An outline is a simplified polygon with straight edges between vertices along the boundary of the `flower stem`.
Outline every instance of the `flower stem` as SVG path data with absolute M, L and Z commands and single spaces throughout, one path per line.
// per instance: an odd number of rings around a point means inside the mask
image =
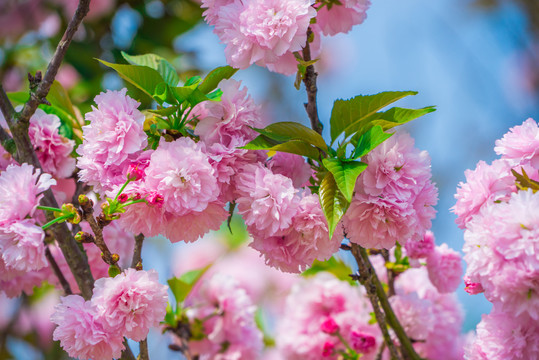
M 127 180 L 122 186 L 119 190 L 115 197 L 114 201 L 117 201 L 118 199 L 118 198 L 126 187 L 131 181 L 132 180 L 128 179 Z
M 135 200 L 122 204 L 123 206 L 124 207 L 138 203 L 148 202 L 144 199 L 138 199 L 140 200 Z
M 45 230 L 51 226 L 59 222 L 70 218 L 73 217 L 73 214 L 71 214 L 67 215 L 61 216 L 50 221 L 44 225 L 42 227 L 43 230 Z
M 36 207 L 38 208 L 36 209 L 49 211 L 56 212 L 62 212 L 62 209 L 56 208 L 55 207 L 41 206 L 40 205 Z

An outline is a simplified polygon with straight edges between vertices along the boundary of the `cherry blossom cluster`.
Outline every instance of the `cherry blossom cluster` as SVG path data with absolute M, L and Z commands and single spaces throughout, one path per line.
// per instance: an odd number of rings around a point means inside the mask
M 33 286 L 40 283 L 44 278 L 35 272 L 49 265 L 45 256 L 45 247 L 44 243 L 45 233 L 41 227 L 34 218 L 27 218 L 35 213 L 43 192 L 56 183 L 50 174 L 44 173 L 27 164 L 10 164 L 5 171 L 0 172 L 0 225 L 0 282 L 2 290 L 7 292 L 11 296 L 18 296 L 22 290 L 31 290 Z M 20 281 L 24 277 L 27 281 Z M 30 276 L 25 276 L 28 272 Z
M 349 0 L 334 2 L 329 4 L 317 3 L 313 0 L 291 0 L 287 1 L 277 0 L 250 0 L 246 1 L 234 0 L 203 0 L 201 6 L 207 10 L 203 14 L 207 23 L 215 27 L 214 31 L 222 42 L 226 44 L 225 53 L 227 63 L 236 68 L 244 69 L 253 64 L 266 67 L 272 71 L 288 75 L 296 73 L 298 67 L 294 52 L 301 52 L 307 40 L 309 26 L 313 32 L 314 39 L 309 39 L 312 43 L 312 59 L 320 53 L 320 35 L 334 35 L 350 31 L 353 26 L 362 23 L 366 17 L 366 12 L 370 5 L 369 0 Z
M 95 283 L 94 293 L 91 300 L 85 301 L 80 295 L 70 295 L 62 298 L 61 303 L 57 305 L 51 319 L 57 326 L 53 334 L 53 340 L 59 340 L 62 347 L 70 356 L 82 359 L 106 359 L 119 358 L 123 349 L 124 336 L 137 341 L 145 339 L 150 328 L 158 325 L 165 315 L 168 298 L 167 291 L 167 286 L 159 284 L 157 271 L 153 270 L 148 271 L 131 269 L 127 270 L 113 278 L 99 278 Z
M 467 292 L 474 294 L 482 293 L 494 305 L 491 314 L 484 316 L 477 329 L 477 336 L 473 345 L 469 347 L 466 355 L 466 359 L 521 358 L 533 358 L 537 352 L 539 308 L 539 294 L 537 290 L 537 281 L 539 274 L 539 251 L 536 245 L 539 232 L 539 218 L 536 210 L 539 205 L 538 183 L 539 177 L 539 127 L 533 119 L 528 119 L 521 125 L 515 126 L 497 142 L 494 150 L 501 157 L 490 164 L 480 161 L 475 169 L 465 171 L 466 182 L 460 183 L 455 196 L 457 200 L 453 210 L 457 215 L 457 224 L 464 229 L 464 259 L 468 265 L 465 279 Z
M 407 133 L 397 133 L 372 151 L 362 160 L 368 164 L 367 168 L 357 179 L 354 197 L 342 223 L 348 238 L 353 242 L 367 248 L 382 248 L 389 249 L 399 242 L 403 243 L 409 239 L 420 241 L 425 233 L 431 226 L 431 220 L 436 214 L 434 207 L 437 202 L 437 189 L 431 180 L 430 157 L 426 151 L 421 151 L 414 147 L 414 141 Z

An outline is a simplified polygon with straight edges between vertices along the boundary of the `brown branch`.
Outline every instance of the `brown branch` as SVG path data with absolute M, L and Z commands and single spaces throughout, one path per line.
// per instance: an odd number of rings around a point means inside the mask
M 308 102 L 304 104 L 311 123 L 311 128 L 320 134 L 322 134 L 323 126 L 320 121 L 318 116 L 317 105 L 317 88 L 316 81 L 318 74 L 315 72 L 314 65 L 311 64 L 306 67 L 305 75 L 303 79 L 306 89 L 308 97 Z M 305 46 L 303 49 L 303 60 L 307 62 L 312 60 L 311 56 L 309 39 L 314 35 L 310 27 L 308 28 L 307 35 L 307 41 Z
M 3 87 L 0 83 L 0 110 L 4 116 L 5 119 L 9 127 L 10 126 L 11 127 L 14 119 L 16 115 L 16 112 Z
M 136 360 L 128 344 L 128 342 L 127 338 L 124 337 L 124 341 L 123 343 L 125 347 L 120 358 L 120 360 Z
M 357 244 L 352 244 L 352 252 L 356 251 L 359 257 L 354 256 L 359 265 L 360 261 L 363 263 L 371 277 L 370 281 L 374 286 L 381 306 L 385 313 L 387 322 L 392 328 L 400 342 L 401 348 L 408 359 L 415 360 L 421 360 L 413 347 L 411 340 L 406 334 L 402 326 L 398 320 L 389 302 L 385 292 L 380 282 L 370 261 L 366 250 Z
M 381 312 L 378 297 L 377 290 L 374 279 L 373 279 L 376 275 L 373 268 L 367 266 L 360 253 L 360 246 L 354 243 L 351 243 L 351 251 L 357 263 L 359 273 L 356 278 L 365 288 L 367 292 L 367 295 L 372 305 L 375 316 L 383 336 L 384 341 L 388 348 L 392 359 L 402 360 L 402 356 L 397 350 L 389 334 L 385 315 Z
M 131 265 L 132 268 L 138 268 L 140 263 L 140 268 L 142 265 L 142 257 L 141 259 L 143 242 L 145 238 L 143 234 L 142 233 L 135 236 L 135 246 L 132 260 Z
M 88 222 L 95 236 L 94 241 L 95 245 L 101 250 L 103 260 L 109 265 L 115 265 L 117 262 L 117 260 L 113 259 L 113 255 L 108 248 L 104 240 L 103 231 L 103 224 L 97 222 L 93 215 L 93 201 L 89 201 L 81 205 L 83 212 L 83 219 Z
M 49 64 L 42 80 L 34 91 L 30 90 L 30 98 L 20 113 L 18 121 L 23 123 L 28 124 L 30 118 L 35 112 L 39 104 L 44 103 L 44 102 L 55 79 L 60 66 L 67 50 L 84 17 L 86 16 L 89 10 L 90 0 L 80 0 L 75 13 L 70 21 L 66 30 L 63 35 Z
M 139 356 L 138 360 L 149 360 L 148 348 L 147 339 L 145 339 L 139 342 Z
M 394 296 L 395 294 L 395 289 L 394 282 L 395 284 L 396 275 L 394 271 L 390 269 L 386 268 L 387 272 L 388 284 L 388 297 Z M 389 251 L 386 249 L 381 249 L 381 254 L 385 261 L 385 263 L 388 263 L 390 259 L 389 255 Z
M 64 291 L 65 296 L 66 295 L 71 295 L 72 291 L 69 282 L 67 281 L 53 256 L 49 249 L 48 245 L 45 245 L 45 255 L 53 271 L 57 277 Z

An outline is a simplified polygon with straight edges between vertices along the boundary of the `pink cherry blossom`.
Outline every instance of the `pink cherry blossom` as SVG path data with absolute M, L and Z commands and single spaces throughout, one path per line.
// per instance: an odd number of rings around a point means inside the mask
M 436 360 L 461 360 L 463 356 L 464 338 L 461 332 L 464 316 L 462 308 L 455 294 L 453 293 L 442 294 L 430 283 L 427 271 L 425 267 L 421 267 L 408 270 L 398 276 L 395 282 L 396 294 L 400 296 L 410 294 L 416 294 L 421 301 L 427 301 L 431 303 L 428 310 L 432 317 L 430 320 L 424 319 L 413 323 L 414 319 L 409 318 L 412 322 L 413 326 L 421 326 L 420 322 L 424 321 L 425 325 L 434 324 L 429 330 L 424 342 L 418 342 L 414 343 L 414 347 L 421 357 Z
M 277 236 L 290 227 L 293 218 L 297 211 L 299 200 L 297 196 L 291 180 L 283 175 L 274 174 L 268 169 L 259 164 L 245 166 L 243 172 L 237 176 L 237 190 L 239 195 L 237 199 L 238 213 L 241 214 L 251 233 L 256 233 L 258 237 L 271 236 Z
M 27 271 L 38 270 L 48 265 L 45 255 L 44 239 L 45 234 L 41 227 L 36 225 L 34 219 L 26 219 L 24 220 L 16 221 L 5 223 L 0 223 L 0 245 L 1 255 L 6 266 L 19 271 Z
M 425 232 L 422 240 L 418 241 L 410 240 L 406 241 L 405 245 L 406 253 L 409 258 L 414 259 L 424 258 L 428 256 L 434 250 L 435 246 L 435 241 L 433 232 L 429 230 Z
M 366 12 L 371 4 L 369 0 L 341 0 L 342 5 L 334 4 L 330 6 L 324 6 L 318 11 L 317 18 L 317 23 L 324 35 L 328 35 L 332 36 L 341 33 L 348 33 L 352 28 L 355 25 L 361 24 L 367 17 Z
M 11 298 L 19 297 L 24 291 L 28 296 L 32 294 L 35 287 L 39 287 L 45 281 L 52 281 L 53 277 L 51 272 L 48 266 L 36 271 L 20 271 L 10 267 L 7 267 L 0 255 L 0 292 L 4 293 Z
M 476 330 L 477 334 L 473 343 L 466 348 L 464 359 L 469 360 L 503 360 L 507 359 L 516 360 L 520 360 L 535 359 L 539 351 L 539 328 L 537 322 L 525 317 L 516 317 L 512 314 L 504 312 L 494 308 L 491 314 L 483 315 L 481 321 L 478 325 Z
M 75 164 L 76 160 L 71 156 L 75 143 L 74 141 L 64 137 L 59 134 L 59 129 L 61 125 L 60 119 L 55 115 L 45 113 L 42 109 L 38 109 L 30 119 L 29 136 L 37 156 L 44 171 L 58 178 L 69 178 L 75 169 Z
M 260 106 L 255 104 L 252 98 L 248 95 L 248 91 L 246 87 L 241 88 L 241 82 L 231 79 L 221 81 L 218 86 L 223 93 L 219 102 L 213 102 L 209 101 L 199 104 L 195 110 L 195 114 L 199 113 L 199 121 L 195 129 L 195 133 L 209 146 L 215 143 L 219 143 L 227 147 L 231 147 L 233 138 L 240 138 L 249 141 L 255 138 L 257 134 L 251 127 L 261 127 L 261 119 Z
M 244 289 L 233 279 L 224 275 L 217 274 L 205 281 L 197 293 L 189 298 L 190 308 L 187 314 L 191 320 L 198 319 L 203 321 L 203 327 L 206 338 L 200 341 L 191 341 L 189 345 L 192 353 L 198 353 L 201 359 L 216 359 L 220 360 L 235 359 L 253 360 L 258 359 L 263 346 L 262 339 L 262 334 L 255 324 L 254 315 L 256 309 Z
M 455 222 L 462 230 L 471 219 L 480 209 L 484 204 L 499 201 L 507 200 L 512 192 L 516 191 L 515 178 L 511 173 L 509 163 L 505 160 L 494 160 L 491 166 L 482 161 L 478 162 L 476 170 L 465 170 L 466 182 L 460 182 L 455 195 L 457 202 L 451 209 L 458 217 Z
M 513 193 L 508 202 L 494 203 L 485 206 L 468 224 L 464 235 L 465 243 L 463 250 L 465 254 L 464 258 L 468 265 L 466 274 L 471 282 L 481 284 L 485 291 L 485 297 L 498 306 L 500 310 L 511 313 L 517 316 L 525 314 L 536 320 L 539 319 L 539 294 L 536 290 L 539 271 L 539 214 L 532 210 L 539 206 L 539 193 L 535 194 L 530 190 Z
M 139 105 L 137 101 L 126 95 L 127 89 L 117 91 L 108 91 L 95 97 L 96 107 L 92 107 L 92 111 L 86 114 L 86 120 L 91 123 L 83 127 L 84 142 L 77 149 L 79 156 L 77 165 L 81 170 L 79 174 L 79 179 L 99 189 L 109 190 L 111 186 L 124 183 L 127 169 L 129 165 L 147 145 L 147 138 L 143 130 L 144 115 L 137 109 Z
M 290 227 L 285 234 L 268 237 L 261 236 L 255 232 L 253 239 L 254 239 L 250 246 L 263 254 L 267 264 L 286 272 L 297 272 L 302 271 L 312 264 L 315 259 L 322 261 L 329 259 L 333 254 L 337 252 L 340 246 L 340 239 L 337 234 L 330 241 L 327 223 L 321 208 L 317 195 L 306 195 L 300 201 L 296 213 L 293 217 Z
M 212 166 L 210 165 L 208 156 L 203 150 L 203 144 L 195 142 L 189 138 L 183 137 L 173 142 L 163 142 L 151 156 L 150 163 L 146 170 L 145 184 L 149 188 L 158 192 L 164 199 L 164 207 L 169 213 L 180 216 L 193 212 L 200 212 L 206 209 L 209 203 L 216 201 L 219 195 L 219 189 Z
M 96 309 L 96 313 L 100 318 L 105 329 L 110 332 L 122 334 L 136 341 L 145 339 L 150 328 L 159 325 L 160 321 L 164 320 L 168 298 L 167 292 L 168 286 L 159 284 L 158 275 L 155 270 L 140 271 L 130 268 L 113 278 L 106 278 L 98 279 L 95 283 L 94 294 L 92 298 L 92 303 Z
M 268 166 L 271 171 L 276 174 L 281 174 L 288 177 L 293 180 L 294 187 L 298 188 L 309 185 L 309 178 L 313 175 L 313 171 L 310 166 L 301 156 L 293 154 L 281 152 L 277 152 L 268 163 Z
M 314 0 L 294 0 L 290 1 L 270 0 L 256 0 L 240 1 L 236 0 L 225 4 L 221 1 L 206 1 L 203 6 L 220 6 L 215 10 L 210 8 L 204 13 L 208 16 L 207 21 L 215 25 L 214 31 L 219 37 L 222 42 L 226 44 L 225 55 L 229 64 L 234 67 L 244 69 L 255 63 L 261 66 L 269 64 L 276 64 L 281 56 L 296 51 L 300 51 L 307 41 L 307 31 L 311 18 L 316 17 L 316 10 L 312 7 Z
M 287 298 L 284 313 L 277 326 L 277 346 L 280 350 L 284 358 L 291 360 L 303 359 L 308 360 L 337 359 L 338 351 L 346 348 L 335 336 L 323 331 L 323 325 L 330 317 L 339 328 L 339 333 L 349 343 L 354 342 L 360 347 L 359 342 L 361 342 L 358 335 L 365 337 L 372 336 L 377 344 L 381 339 L 379 330 L 376 325 L 369 325 L 369 321 L 371 309 L 367 299 L 357 287 L 353 287 L 346 282 L 340 281 L 332 275 L 327 273 L 320 273 L 315 276 L 304 279 L 294 286 L 290 294 Z M 361 359 L 373 360 L 376 355 L 376 347 L 367 346 L 362 348 L 365 352 Z
M 427 258 L 427 269 L 431 283 L 437 288 L 440 293 L 448 293 L 456 291 L 462 280 L 462 270 L 461 257 L 459 253 L 451 249 L 445 243 L 440 246 L 438 246 L 431 252 Z
M 437 202 L 437 190 L 431 182 L 430 161 L 428 154 L 415 148 L 413 139 L 407 133 L 398 133 L 386 141 L 369 153 L 364 161 L 368 162 L 368 167 L 359 177 L 356 184 L 356 191 L 351 204 L 343 220 L 343 225 L 350 240 L 367 248 L 391 248 L 398 241 L 403 242 L 409 239 L 419 241 L 431 225 L 431 220 L 435 214 L 434 206 Z
M 57 326 L 53 334 L 53 339 L 59 341 L 63 349 L 72 357 L 83 359 L 106 359 L 119 358 L 124 347 L 123 343 L 123 337 L 121 333 L 106 331 L 96 314 L 95 308 L 90 301 L 85 301 L 81 296 L 75 295 L 71 295 L 66 297 L 61 298 L 61 303 L 55 307 L 55 312 L 50 318 Z
M 418 297 L 417 293 L 413 292 L 408 294 L 396 295 L 390 297 L 389 301 L 399 321 L 403 327 L 407 336 L 414 340 L 426 340 L 430 332 L 432 332 L 435 325 L 434 320 L 435 321 L 432 311 L 432 302 L 426 299 L 422 299 Z
M 484 292 L 484 290 L 481 284 L 480 283 L 476 283 L 471 281 L 470 277 L 466 276 L 464 276 L 464 280 L 465 286 L 464 290 L 468 293 L 472 295 L 475 295 Z
M 496 141 L 496 146 L 494 149 L 497 154 L 510 161 L 512 165 L 518 165 L 529 164 L 536 168 L 539 168 L 539 128 L 537 124 L 533 119 L 529 118 L 523 124 L 514 127 L 500 139 Z
M 14 220 L 22 220 L 28 215 L 32 215 L 42 196 L 40 194 L 52 186 L 56 184 L 56 180 L 52 179 L 51 175 L 46 173 L 41 174 L 41 170 L 25 163 L 21 165 L 12 164 L 8 166 L 6 170 L 0 173 L 0 194 L 3 194 L 0 198 L 0 222 L 4 222 Z

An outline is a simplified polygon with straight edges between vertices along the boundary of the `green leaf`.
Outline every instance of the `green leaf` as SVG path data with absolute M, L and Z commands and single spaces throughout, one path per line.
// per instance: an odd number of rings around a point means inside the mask
M 357 144 L 353 153 L 352 158 L 356 159 L 364 156 L 383 142 L 387 139 L 393 135 L 393 133 L 385 133 L 380 125 L 376 125 L 364 133 L 358 140 Z
M 336 228 L 339 222 L 346 211 L 349 205 L 338 188 L 332 173 L 328 172 L 320 184 L 319 193 L 320 203 L 323 211 L 328 223 L 329 229 L 329 238 L 331 239 Z
M 178 103 L 173 91 L 170 86 L 166 82 L 162 82 L 156 86 L 153 97 L 161 106 L 165 103 L 174 105 Z
M 115 70 L 122 78 L 141 90 L 152 98 L 156 89 L 159 84 L 164 82 L 164 80 L 157 70 L 145 66 L 116 64 L 110 63 L 103 60 L 97 59 L 99 61 L 103 64 Z
M 263 129 L 254 129 L 258 132 L 272 139 L 283 142 L 290 140 L 300 140 L 309 144 L 311 144 L 319 148 L 325 152 L 328 152 L 328 148 L 322 136 L 315 131 L 301 124 L 294 122 L 277 122 L 270 125 Z
M 530 188 L 534 194 L 535 193 L 539 190 L 539 182 L 529 178 L 528 174 L 525 171 L 523 167 L 521 167 L 522 174 L 520 174 L 516 171 L 514 169 L 510 169 L 513 175 L 516 179 L 515 184 L 518 189 L 524 191 L 528 191 Z
M 385 112 L 377 113 L 366 119 L 360 124 L 358 122 L 359 127 L 355 129 L 358 132 L 352 137 L 351 142 L 355 145 L 361 136 L 372 127 L 377 126 L 381 126 L 384 131 L 386 131 L 392 128 L 403 124 L 422 116 L 437 110 L 432 106 L 421 108 L 422 109 L 408 109 L 396 107 L 392 108 Z
M 416 91 L 397 91 L 395 92 L 382 92 L 378 94 L 365 96 L 361 95 L 348 100 L 336 100 L 333 107 L 330 122 L 331 129 L 330 130 L 332 143 L 345 131 L 345 137 L 350 136 L 354 131 L 352 125 L 373 114 L 390 104 L 400 99 L 409 95 L 417 95 Z
M 113 277 L 112 278 L 120 274 L 121 273 L 121 269 L 116 265 L 111 265 L 108 270 L 108 273 L 109 277 Z
M 313 276 L 320 272 L 328 272 L 334 275 L 340 280 L 347 282 L 354 286 L 358 286 L 357 281 L 353 280 L 349 275 L 354 273 L 351 267 L 337 257 L 333 256 L 329 260 L 323 261 L 315 260 L 310 268 L 303 272 L 301 275 L 306 277 Z
M 338 187 L 348 202 L 351 202 L 357 178 L 367 167 L 367 164 L 359 161 L 342 161 L 339 159 L 334 158 L 330 159 L 323 159 L 323 163 L 327 170 L 331 172 Z
M 13 105 L 20 105 L 26 103 L 29 99 L 29 93 L 25 91 L 22 91 L 18 92 L 11 92 L 7 93 L 9 100 L 15 104 Z
M 184 83 L 184 86 L 198 85 L 202 80 L 203 79 L 199 76 L 194 76 L 190 78 Z
M 216 89 L 220 81 L 224 79 L 228 79 L 234 75 L 238 70 L 233 68 L 229 66 L 222 66 L 224 67 L 219 67 L 213 70 L 207 75 L 198 88 L 205 94 L 207 94 L 213 90 Z
M 320 155 L 318 149 L 302 141 L 296 140 L 292 140 L 287 142 L 273 146 L 268 150 L 273 151 L 278 151 L 283 152 L 290 153 L 311 158 L 311 159 L 318 160 Z
M 177 86 L 179 82 L 179 77 L 177 73 L 175 68 L 167 60 L 160 56 L 155 54 L 148 54 L 133 56 L 126 53 L 122 51 L 121 53 L 124 58 L 128 62 L 133 65 L 138 65 L 148 67 L 158 71 L 168 85 L 173 86 Z
M 281 144 L 281 142 L 272 139 L 264 135 L 260 135 L 242 147 L 239 148 L 241 149 L 256 150 L 268 150 L 272 148 L 273 146 Z
M 174 96 L 180 104 L 187 101 L 191 107 L 192 107 L 204 101 L 212 100 L 201 91 L 197 88 L 195 84 L 194 85 L 179 87 L 172 87 L 171 89 Z
M 189 294 L 192 289 L 198 281 L 211 266 L 209 263 L 206 267 L 186 272 L 178 278 L 174 277 L 167 281 L 172 292 L 176 300 L 177 304 L 183 302 Z
M 55 80 L 52 85 L 47 96 L 47 100 L 51 103 L 52 106 L 58 108 L 62 110 L 70 116 L 73 121 L 76 121 L 77 117 L 76 113 L 75 113 L 73 105 L 69 97 L 68 93 L 65 89 L 59 82 Z

